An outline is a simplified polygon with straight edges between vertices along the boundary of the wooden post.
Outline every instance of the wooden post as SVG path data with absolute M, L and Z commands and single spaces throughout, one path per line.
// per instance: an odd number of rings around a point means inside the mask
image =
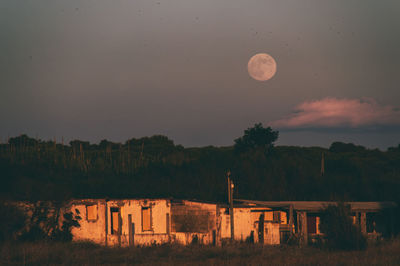
M 105 206 L 104 204 L 105 210 L 105 246 L 109 245 L 108 244 L 108 208 L 107 201 L 105 201 Z
M 359 212 L 355 212 L 355 225 L 359 227 L 360 227 L 360 217 Z
M 230 177 L 230 173 L 228 170 L 227 177 L 227 183 L 228 199 L 228 205 L 230 205 L 231 195 L 230 196 L 231 190 Z
M 216 246 L 216 242 L 217 244 L 216 239 L 216 230 L 212 230 L 212 245 L 215 246 Z
M 264 223 L 265 219 L 265 214 L 263 213 L 261 213 L 259 217 L 258 226 L 258 242 L 262 244 L 264 244 L 264 233 L 265 227 Z
M 118 244 L 120 248 L 121 246 L 121 241 L 122 229 L 122 225 L 121 210 L 122 209 L 118 208 Z
M 300 245 L 306 245 L 308 244 L 308 240 L 307 223 L 307 213 L 304 211 L 300 211 L 302 212 L 298 212 L 298 220 L 299 224 L 298 224 L 300 240 Z
M 128 225 L 129 241 L 129 246 L 133 246 L 133 242 L 132 227 L 132 215 L 130 214 L 128 214 Z
M 307 212 L 303 212 L 303 227 L 302 225 L 303 232 L 304 240 L 303 240 L 305 245 L 309 244 L 308 243 L 308 233 L 307 216 Z
M 135 241 L 135 223 L 131 223 L 130 228 L 131 226 L 132 238 L 132 245 L 134 245 Z
M 366 212 L 361 212 L 360 223 L 361 232 L 364 234 L 368 233 L 367 232 L 366 225 Z
M 234 239 L 234 215 L 233 198 L 233 194 L 234 184 L 231 179 L 231 194 L 230 192 L 231 200 L 230 205 L 231 213 L 230 211 L 231 223 L 231 237 L 233 241 Z
M 293 206 L 294 205 L 290 204 L 289 209 L 289 221 L 290 233 L 291 238 L 293 234 Z
M 170 234 L 170 215 L 168 212 L 166 215 L 166 230 L 168 237 Z
M 233 193 L 234 185 L 230 177 L 231 173 L 229 170 L 227 173 L 228 186 L 229 206 L 230 219 L 231 235 L 231 241 L 234 241 L 234 219 L 233 200 Z
M 216 207 L 216 245 L 218 245 L 218 247 L 221 243 L 221 228 L 222 218 L 221 211 L 218 205 Z

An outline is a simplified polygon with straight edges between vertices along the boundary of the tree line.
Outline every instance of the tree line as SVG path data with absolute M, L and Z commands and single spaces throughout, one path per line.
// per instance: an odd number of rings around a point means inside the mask
M 70 198 L 120 198 L 167 197 L 197 199 L 224 202 L 227 197 L 226 179 L 225 174 L 230 169 L 235 186 L 234 198 L 266 200 L 347 200 L 362 201 L 389 200 L 400 201 L 400 145 L 384 151 L 369 149 L 349 143 L 333 142 L 329 149 L 318 147 L 275 146 L 279 133 L 261 124 L 257 124 L 245 131 L 243 136 L 235 140 L 235 145 L 226 147 L 216 147 L 186 148 L 161 135 L 139 138 L 133 138 L 121 143 L 104 140 L 97 144 L 79 140 L 73 140 L 68 143 L 37 139 L 22 135 L 10 138 L 6 143 L 0 144 L 0 173 L 2 185 L 0 189 L 0 198 L 36 201 L 44 199 L 62 200 Z

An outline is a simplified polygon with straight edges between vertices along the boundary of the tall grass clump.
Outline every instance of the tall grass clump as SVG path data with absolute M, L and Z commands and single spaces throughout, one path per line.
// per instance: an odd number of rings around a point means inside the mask
M 350 206 L 346 205 L 343 203 L 339 203 L 336 205 L 330 205 L 325 208 L 321 217 L 321 232 L 325 234 L 326 242 L 325 241 L 326 246 L 330 249 L 345 250 L 365 250 L 367 246 L 367 242 L 366 238 L 362 233 L 360 227 L 354 225 L 350 216 Z

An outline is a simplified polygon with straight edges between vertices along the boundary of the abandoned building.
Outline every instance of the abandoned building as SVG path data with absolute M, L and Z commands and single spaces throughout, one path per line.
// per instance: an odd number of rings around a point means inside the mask
M 274 213 L 277 211 L 286 212 L 288 220 L 281 220 L 280 227 L 280 238 L 284 243 L 291 235 L 296 234 L 302 244 L 306 244 L 310 241 L 314 240 L 322 235 L 320 228 L 320 220 L 322 211 L 328 206 L 335 204 L 335 202 L 313 201 L 264 201 L 236 200 L 243 204 L 247 204 L 257 206 L 264 206 L 272 209 Z M 388 236 L 393 234 L 394 228 L 395 209 L 397 205 L 393 202 L 345 202 L 344 205 L 349 205 L 352 216 L 353 223 L 360 227 L 362 233 L 371 238 L 376 238 L 382 236 Z
M 223 241 L 234 240 L 276 245 L 285 242 L 293 235 L 299 237 L 301 243 L 307 243 L 321 234 L 319 226 L 321 210 L 334 202 L 267 201 L 235 200 L 233 207 L 233 215 L 230 214 L 231 210 L 228 204 L 223 204 L 192 200 L 154 199 L 122 199 L 118 200 L 94 199 L 84 199 L 80 200 L 72 200 L 65 206 L 65 210 L 76 211 L 81 215 L 80 228 L 73 228 L 72 232 L 74 241 L 89 241 L 108 246 L 151 245 L 149 244 L 178 243 L 183 244 L 198 243 L 214 245 L 220 245 Z M 380 220 L 378 213 L 385 211 L 391 212 L 397 204 L 390 202 L 349 202 L 353 216 L 354 223 L 360 226 L 361 230 L 364 234 L 376 235 L 389 233 L 394 222 L 390 219 Z

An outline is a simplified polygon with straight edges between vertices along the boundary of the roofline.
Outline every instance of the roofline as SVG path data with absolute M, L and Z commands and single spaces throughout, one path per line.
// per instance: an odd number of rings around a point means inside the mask
M 328 206 L 337 204 L 337 201 L 264 201 L 240 199 L 234 199 L 235 203 L 233 208 L 256 208 L 265 207 L 277 210 L 288 210 L 292 205 L 293 210 L 304 211 L 317 212 Z M 147 200 L 151 201 L 158 200 L 163 200 L 168 201 L 171 203 L 182 201 L 194 202 L 208 204 L 213 204 L 220 208 L 229 208 L 228 204 L 224 202 L 215 202 L 203 200 L 191 199 L 177 199 L 170 197 L 164 198 L 74 198 L 64 201 L 68 204 L 79 202 L 91 202 L 98 201 L 102 202 L 130 200 Z M 367 211 L 374 212 L 386 209 L 395 208 L 399 205 L 392 201 L 372 201 L 364 202 L 360 201 L 358 202 L 342 202 L 345 204 L 349 204 L 352 211 Z M 30 201 L 17 201 L 15 202 L 34 203 Z M 52 202 L 47 200 L 42 200 L 38 202 Z
M 318 211 L 330 205 L 335 205 L 339 202 L 335 201 L 261 201 L 253 200 L 235 199 L 235 201 L 243 203 L 252 204 L 256 204 L 254 205 L 276 208 L 290 208 L 291 205 L 294 210 L 314 211 Z M 370 202 L 342 202 L 351 206 L 351 211 L 378 211 L 384 209 L 393 208 L 397 208 L 397 203 L 390 201 L 374 202 L 368 201 Z

